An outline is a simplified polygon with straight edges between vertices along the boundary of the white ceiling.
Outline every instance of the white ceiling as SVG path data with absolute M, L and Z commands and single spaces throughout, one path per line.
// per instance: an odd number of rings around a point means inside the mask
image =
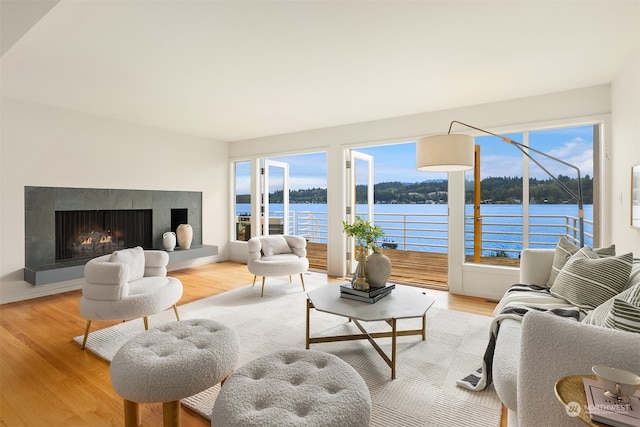
M 521 1 L 319 1 L 137 1 L 62 0 L 44 8 L 45 15 L 29 29 L 14 25 L 11 44 L 3 46 L 1 86 L 2 96 L 229 141 L 420 113 L 610 83 L 640 46 L 640 6 L 638 1 Z M 3 7 L 2 23 L 19 21 L 10 14 L 20 8 Z

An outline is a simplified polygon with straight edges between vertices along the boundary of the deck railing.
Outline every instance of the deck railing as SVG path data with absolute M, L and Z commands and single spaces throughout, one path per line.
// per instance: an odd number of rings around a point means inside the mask
M 482 216 L 482 237 L 481 250 L 482 256 L 518 258 L 524 245 L 531 248 L 554 248 L 560 236 L 564 236 L 577 245 L 579 234 L 579 218 L 566 215 L 529 215 L 529 227 L 524 230 L 523 215 L 509 215 L 489 214 Z M 376 213 L 374 222 L 386 232 L 381 246 L 394 249 L 442 253 L 448 252 L 448 216 L 443 214 L 385 213 Z M 304 235 L 310 242 L 326 244 L 328 239 L 328 214 L 324 212 L 302 211 L 291 211 L 289 234 Z M 465 218 L 465 252 L 469 255 L 474 253 L 473 225 L 474 217 L 468 214 Z M 585 242 L 592 246 L 593 238 L 593 222 L 585 219 Z M 362 218 L 367 219 L 367 214 L 358 214 Z M 278 212 L 272 212 L 273 216 L 278 216 Z

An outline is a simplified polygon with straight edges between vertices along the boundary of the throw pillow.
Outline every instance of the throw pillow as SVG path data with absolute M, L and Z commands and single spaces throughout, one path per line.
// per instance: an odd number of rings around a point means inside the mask
M 552 286 L 558 274 L 572 255 L 579 251 L 580 248 L 571 243 L 565 236 L 561 236 L 557 244 L 555 252 L 551 271 L 547 283 L 548 288 Z M 604 248 L 595 248 L 594 250 L 600 257 L 611 256 L 615 256 L 615 245 Z
M 111 254 L 110 260 L 111 262 L 128 264 L 130 268 L 130 281 L 141 279 L 144 275 L 145 265 L 145 260 L 143 248 L 139 246 L 138 247 L 116 251 Z
M 288 244 L 284 237 L 280 235 L 273 236 L 266 236 L 261 238 L 262 250 L 263 255 L 267 257 L 272 256 L 278 254 L 287 253 L 291 253 L 291 249 Z
M 608 313 L 603 325 L 605 327 L 624 331 L 640 333 L 640 307 L 619 299 L 615 299 L 613 303 L 612 310 Z
M 593 309 L 621 292 L 625 287 L 630 275 L 633 258 L 633 254 L 629 253 L 622 255 L 602 258 L 589 247 L 584 247 L 570 257 L 556 278 L 550 290 L 552 295 L 564 299 L 580 308 Z
M 605 320 L 610 312 L 613 308 L 614 301 L 618 299 L 636 306 L 640 307 L 640 284 L 637 284 L 615 296 L 598 306 L 585 317 L 586 318 L 581 321 L 586 324 L 598 326 L 604 326 Z

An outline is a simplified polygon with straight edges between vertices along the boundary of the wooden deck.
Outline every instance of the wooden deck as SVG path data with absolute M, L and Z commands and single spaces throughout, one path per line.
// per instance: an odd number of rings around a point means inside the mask
M 425 287 L 448 288 L 448 254 L 430 252 L 408 251 L 389 249 L 384 249 L 383 253 L 389 257 L 392 263 L 392 272 L 390 280 L 402 283 Z M 327 244 L 308 243 L 307 248 L 310 269 L 321 271 L 327 271 Z M 519 259 L 498 257 L 483 257 L 481 261 L 485 264 L 519 267 Z M 473 257 L 467 257 L 467 262 L 473 262 Z

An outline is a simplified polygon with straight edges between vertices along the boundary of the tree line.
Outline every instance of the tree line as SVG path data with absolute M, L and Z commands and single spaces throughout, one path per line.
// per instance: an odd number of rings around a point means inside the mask
M 431 203 L 436 204 L 448 202 L 448 180 L 433 180 L 416 183 L 386 182 L 374 184 L 374 202 L 382 204 L 410 204 Z M 489 177 L 481 180 L 481 203 L 512 204 L 522 204 L 522 177 Z M 529 190 L 530 204 L 560 204 L 565 203 L 574 204 L 575 200 L 551 178 L 544 180 L 533 178 L 529 179 Z M 311 189 L 290 190 L 289 195 L 290 203 L 307 204 L 322 204 L 327 202 L 327 188 L 309 188 Z M 582 179 L 583 198 L 584 204 L 593 204 L 593 179 L 588 175 Z M 557 179 L 578 195 L 577 179 L 561 175 Z M 359 184 L 356 188 L 356 203 L 366 203 L 367 186 Z M 466 181 L 465 199 L 468 204 L 473 203 L 474 195 L 474 186 L 472 181 Z M 282 190 L 278 190 L 269 195 L 271 203 L 282 203 Z M 235 198 L 237 203 L 250 203 L 250 195 L 239 195 Z

